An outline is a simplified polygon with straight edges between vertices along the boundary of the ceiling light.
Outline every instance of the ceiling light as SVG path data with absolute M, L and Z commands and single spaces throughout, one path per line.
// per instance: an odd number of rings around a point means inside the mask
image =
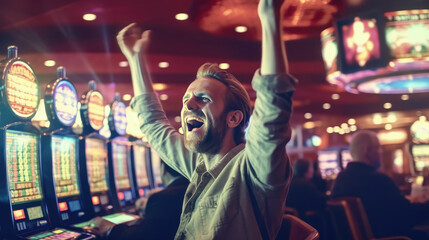
M 181 121 L 181 117 L 179 116 L 175 116 L 174 121 L 178 123 L 182 122 Z
M 333 100 L 338 100 L 340 97 L 340 95 L 335 93 L 336 94 L 332 94 L 331 97 Z
M 131 100 L 132 96 L 129 94 L 124 94 L 123 96 L 123 100 L 126 101 L 127 101 Z
M 304 128 L 307 129 L 311 129 L 315 128 L 316 124 L 315 126 L 315 123 L 310 121 L 311 122 L 305 122 L 303 125 Z
M 386 109 L 391 109 L 392 108 L 392 104 L 388 102 L 384 103 L 383 107 Z
M 327 110 L 331 108 L 331 105 L 328 103 L 324 103 L 323 105 L 323 109 Z
M 44 63 L 45 66 L 48 67 L 52 67 L 56 65 L 56 62 L 53 60 L 46 60 Z
M 90 13 L 86 14 L 84 14 L 82 18 L 86 21 L 93 21 L 98 17 L 94 14 Z
M 355 131 L 357 130 L 357 126 L 355 125 L 351 125 L 350 128 L 350 130 L 354 132 Z
M 188 19 L 189 18 L 188 14 L 184 13 L 179 13 L 175 15 L 176 20 L 183 21 Z
M 347 129 L 348 128 L 348 124 L 346 123 L 342 123 L 341 126 L 342 129 Z
M 128 67 L 129 66 L 128 61 L 121 61 L 118 63 L 119 67 Z
M 312 118 L 312 114 L 310 113 L 305 113 L 304 116 L 305 119 L 311 119 Z
M 219 66 L 219 68 L 225 70 L 230 68 L 230 65 L 227 63 L 220 63 Z
M 154 83 L 153 86 L 154 90 L 159 91 L 165 90 L 167 87 L 167 85 L 163 83 Z
M 247 27 L 245 26 L 237 26 L 235 29 L 236 32 L 239 33 L 243 33 L 247 31 Z
M 168 95 L 166 94 L 162 94 L 159 96 L 160 100 L 164 101 L 168 99 Z
M 352 125 L 356 124 L 356 120 L 354 118 L 350 118 L 348 121 L 348 124 Z
M 409 95 L 405 94 L 404 94 L 402 95 L 401 96 L 401 100 L 405 101 L 409 100 Z
M 382 118 L 381 114 L 374 114 L 373 117 L 373 123 L 376 124 L 381 124 L 382 122 Z
M 391 124 L 387 124 L 384 126 L 385 130 L 391 130 L 392 129 L 392 125 Z
M 168 68 L 169 67 L 169 63 L 167 62 L 159 62 L 158 64 L 159 68 Z
M 333 127 L 329 127 L 326 129 L 327 133 L 333 133 L 334 131 Z

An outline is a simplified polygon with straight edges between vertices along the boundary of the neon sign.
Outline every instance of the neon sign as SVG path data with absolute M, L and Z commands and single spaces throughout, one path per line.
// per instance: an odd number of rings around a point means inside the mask
M 78 99 L 76 90 L 70 82 L 66 81 L 61 81 L 55 86 L 53 97 L 55 109 L 58 118 L 65 126 L 71 126 L 74 122 L 76 118 L 77 114 L 78 105 L 77 103 Z
M 7 99 L 10 106 L 14 114 L 20 117 L 27 118 L 33 115 L 37 108 L 39 100 L 38 86 L 36 80 L 35 74 L 28 64 L 22 61 L 14 61 L 6 74 L 5 80 L 6 82 L 6 87 Z

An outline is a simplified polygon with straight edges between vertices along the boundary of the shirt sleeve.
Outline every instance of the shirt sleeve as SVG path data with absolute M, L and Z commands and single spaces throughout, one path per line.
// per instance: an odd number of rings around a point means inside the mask
M 190 179 L 192 172 L 195 167 L 195 154 L 193 154 L 185 148 L 182 135 L 170 124 L 155 93 L 145 93 L 134 98 L 131 103 L 132 109 L 137 112 L 140 125 L 140 128 L 145 135 L 151 147 L 159 154 L 160 158 L 176 171 L 178 172 L 188 179 Z
M 292 109 L 292 97 L 295 85 L 297 81 L 289 75 L 267 75 L 261 76 L 259 70 L 255 74 L 252 83 L 252 87 L 256 91 L 257 95 L 247 134 L 245 152 L 248 163 L 250 179 L 261 188 L 267 190 L 282 187 L 291 179 L 291 169 L 290 162 L 286 153 L 286 144 L 290 140 L 291 136 L 289 121 Z

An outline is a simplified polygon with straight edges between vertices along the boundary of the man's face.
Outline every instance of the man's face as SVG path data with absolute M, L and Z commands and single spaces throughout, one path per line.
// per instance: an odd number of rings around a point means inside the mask
M 189 150 L 202 153 L 215 154 L 219 152 L 227 128 L 226 125 L 226 114 L 224 110 L 225 102 L 225 97 L 227 89 L 225 85 L 221 82 L 211 78 L 204 77 L 196 80 L 190 84 L 183 98 L 183 106 L 181 112 L 182 127 L 184 135 L 185 145 Z

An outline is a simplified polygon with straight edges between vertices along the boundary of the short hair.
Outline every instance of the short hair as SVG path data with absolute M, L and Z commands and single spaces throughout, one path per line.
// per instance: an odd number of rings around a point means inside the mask
M 296 177 L 304 177 L 307 172 L 311 166 L 311 162 L 309 160 L 300 158 L 295 161 L 293 165 L 293 176 Z
M 240 110 L 243 114 L 243 119 L 241 123 L 234 129 L 234 140 L 236 144 L 239 144 L 245 142 L 244 135 L 245 137 L 245 129 L 248 124 L 251 112 L 250 98 L 247 92 L 241 83 L 230 73 L 226 71 L 219 68 L 218 64 L 210 63 L 204 63 L 198 70 L 196 78 L 209 77 L 217 80 L 225 84 L 230 94 L 227 94 L 225 104 L 225 111 L 227 112 L 235 110 Z

